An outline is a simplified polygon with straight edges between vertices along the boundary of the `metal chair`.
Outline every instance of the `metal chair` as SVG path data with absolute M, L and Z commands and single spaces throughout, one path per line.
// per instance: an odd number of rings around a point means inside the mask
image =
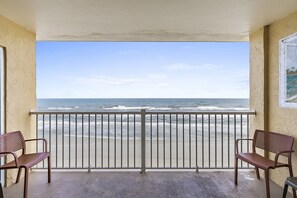
M 237 186 L 238 168 L 238 159 L 246 162 L 254 166 L 256 170 L 257 178 L 260 179 L 259 168 L 264 170 L 265 172 L 266 194 L 267 198 L 271 197 L 270 196 L 269 179 L 269 170 L 282 167 L 288 167 L 290 176 L 293 177 L 293 172 L 292 168 L 291 155 L 293 151 L 292 149 L 294 141 L 294 137 L 289 136 L 282 134 L 266 131 L 260 130 L 256 130 L 253 139 L 240 139 L 236 140 L 235 168 L 234 182 Z M 239 141 L 243 140 L 252 141 L 252 149 L 253 149 L 251 153 L 239 153 L 238 146 Z M 271 152 L 276 154 L 274 160 L 265 157 L 260 155 L 256 152 L 256 148 L 262 149 L 266 152 Z M 280 155 L 287 158 L 287 163 L 282 163 L 278 161 Z M 296 195 L 295 189 L 293 190 L 294 198 Z
M 43 160 L 48 159 L 48 184 L 51 180 L 51 173 L 50 154 L 47 150 L 47 143 L 46 139 L 31 139 L 25 140 L 21 132 L 16 130 L 16 132 L 12 132 L 0 135 L 0 158 L 5 156 L 10 155 L 14 158 L 14 160 L 1 166 L 0 165 L 0 169 L 12 169 L 17 168 L 18 172 L 16 182 L 18 184 L 21 174 L 22 167 L 25 169 L 24 189 L 23 198 L 27 198 L 28 190 L 28 183 L 29 169 Z M 36 153 L 32 153 L 26 154 L 26 142 L 33 141 L 38 141 L 40 140 L 44 142 L 44 152 Z M 22 150 L 22 154 L 18 157 L 15 151 Z
M 283 193 L 283 198 L 286 198 L 288 187 L 289 186 L 293 188 L 293 190 L 297 190 L 297 177 L 288 177 L 285 182 Z M 295 194 L 294 197 L 296 197 Z
M 0 185 L 0 198 L 1 198 L 5 197 L 3 195 L 3 190 L 1 182 Z

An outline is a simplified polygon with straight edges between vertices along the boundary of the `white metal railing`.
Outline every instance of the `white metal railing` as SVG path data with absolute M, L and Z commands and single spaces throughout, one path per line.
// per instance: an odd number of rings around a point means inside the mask
M 249 117 L 255 115 L 255 111 L 234 111 L 220 112 L 210 111 L 188 112 L 146 111 L 141 109 L 141 111 L 131 112 L 126 111 L 118 112 L 79 112 L 59 111 L 55 112 L 49 111 L 34 111 L 30 112 L 30 116 L 35 116 L 36 122 L 36 136 L 39 138 L 44 138 L 48 139 L 53 168 L 63 169 L 139 169 L 143 172 L 147 169 L 222 169 L 233 168 L 234 162 L 234 143 L 237 138 L 244 138 L 249 137 Z M 249 151 L 250 147 L 249 143 L 242 143 L 240 146 L 241 151 Z M 249 168 L 248 164 L 242 162 L 239 168 Z M 36 152 L 40 151 L 44 148 L 36 143 Z M 34 168 L 46 168 L 47 165 L 45 161 L 44 163 Z

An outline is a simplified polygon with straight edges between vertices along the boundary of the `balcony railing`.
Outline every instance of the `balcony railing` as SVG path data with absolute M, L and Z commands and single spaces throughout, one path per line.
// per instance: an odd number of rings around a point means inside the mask
M 141 110 L 136 112 L 61 112 L 35 111 L 30 112 L 30 116 L 35 116 L 36 122 L 36 134 L 37 138 L 44 138 L 48 139 L 50 152 L 52 157 L 52 169 L 139 169 L 144 172 L 147 169 L 232 169 L 234 165 L 234 143 L 237 138 L 244 138 L 249 137 L 249 124 L 250 117 L 255 115 L 254 111 L 211 112 L 207 111 L 193 112 L 172 112 L 150 111 Z M 249 143 L 243 143 L 239 146 L 242 152 L 249 151 L 250 147 Z M 45 162 L 34 168 L 47 168 L 46 162 Z M 43 146 L 37 143 L 36 148 L 37 152 L 42 150 Z M 241 163 L 239 168 L 250 168 L 247 164 Z

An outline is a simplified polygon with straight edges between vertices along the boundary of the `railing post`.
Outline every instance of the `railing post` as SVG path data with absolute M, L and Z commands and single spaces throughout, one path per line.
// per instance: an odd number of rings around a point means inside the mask
M 146 112 L 145 114 L 145 109 L 142 109 L 141 112 L 141 173 L 145 173 L 145 162 L 146 164 L 145 157 L 146 146 L 145 143 L 145 118 Z

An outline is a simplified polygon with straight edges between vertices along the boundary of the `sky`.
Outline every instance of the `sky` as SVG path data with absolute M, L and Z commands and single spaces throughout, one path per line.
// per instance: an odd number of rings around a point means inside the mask
M 249 42 L 37 42 L 36 48 L 37 58 L 37 98 L 249 98 Z

